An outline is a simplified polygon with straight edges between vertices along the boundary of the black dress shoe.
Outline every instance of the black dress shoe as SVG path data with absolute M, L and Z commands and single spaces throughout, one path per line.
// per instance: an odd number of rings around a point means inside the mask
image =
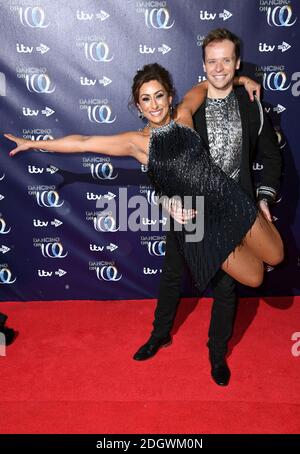
M 7 327 L 3 326 L 5 327 L 0 327 L 0 333 L 4 334 L 5 338 L 5 345 L 7 346 L 12 344 L 18 335 L 18 332 L 11 328 Z
M 149 359 L 155 355 L 161 347 L 165 347 L 169 346 L 172 342 L 172 339 L 170 335 L 169 336 L 162 338 L 157 338 L 153 336 L 151 336 L 147 343 L 140 347 L 136 353 L 134 354 L 133 359 L 137 361 L 141 361 Z
M 211 368 L 211 375 L 216 384 L 220 386 L 227 386 L 229 382 L 230 378 L 230 370 L 226 362 L 226 358 L 219 359 L 215 359 L 210 356 Z

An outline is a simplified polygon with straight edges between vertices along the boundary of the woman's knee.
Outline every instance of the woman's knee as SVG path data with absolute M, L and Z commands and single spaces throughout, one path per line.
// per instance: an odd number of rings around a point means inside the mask
M 253 276 L 249 276 L 247 279 L 247 283 L 246 285 L 250 287 L 256 288 L 260 286 L 262 284 L 263 280 L 263 273 L 261 273 L 261 274 Z
M 251 272 L 249 272 L 245 278 L 245 285 L 255 288 L 260 286 L 262 284 L 264 276 L 264 270 L 263 263 L 262 263 L 257 267 L 256 267 L 255 271 Z
M 269 265 L 273 266 L 277 265 L 283 261 L 284 257 L 284 248 L 282 242 L 277 247 L 272 250 L 272 252 L 268 258 L 267 263 Z

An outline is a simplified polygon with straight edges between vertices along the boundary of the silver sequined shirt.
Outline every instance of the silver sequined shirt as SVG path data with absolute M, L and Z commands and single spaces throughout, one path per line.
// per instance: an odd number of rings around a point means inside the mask
M 208 136 L 210 154 L 217 165 L 230 177 L 237 181 L 239 177 L 241 159 L 242 145 L 242 128 L 238 102 L 233 90 L 227 97 L 220 99 L 207 98 L 205 110 Z

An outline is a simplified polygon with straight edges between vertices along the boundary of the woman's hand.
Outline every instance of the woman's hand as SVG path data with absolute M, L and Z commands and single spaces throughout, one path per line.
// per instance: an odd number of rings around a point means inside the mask
M 185 225 L 183 224 L 187 224 L 189 220 L 193 219 L 197 215 L 197 211 L 193 209 L 188 209 L 182 208 L 182 205 L 180 200 L 175 198 L 174 199 L 170 199 L 166 197 L 166 198 L 163 199 L 163 207 L 172 218 L 180 224 Z
M 21 151 L 24 151 L 30 149 L 32 144 L 32 141 L 18 137 L 15 136 L 11 134 L 4 134 L 4 137 L 16 143 L 17 146 L 12 150 L 10 151 L 9 156 L 13 156 Z
M 243 85 L 249 96 L 251 101 L 254 101 L 254 96 L 255 94 L 258 99 L 260 99 L 261 87 L 261 85 L 247 76 L 238 76 L 237 81 L 238 85 Z
M 273 220 L 272 216 L 270 212 L 269 205 L 267 201 L 268 200 L 263 199 L 259 201 L 259 207 L 264 216 L 269 222 L 273 222 Z

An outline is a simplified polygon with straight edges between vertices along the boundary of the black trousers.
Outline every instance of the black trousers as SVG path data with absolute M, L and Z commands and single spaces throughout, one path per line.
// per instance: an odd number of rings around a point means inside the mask
M 161 277 L 159 291 L 159 296 L 155 313 L 152 335 L 156 337 L 165 337 L 170 333 L 175 318 L 180 297 L 181 284 L 185 265 L 184 257 L 180 253 L 176 237 L 173 231 L 167 232 L 166 251 L 164 260 L 163 271 Z M 209 336 L 208 345 L 210 352 L 217 355 L 225 355 L 227 351 L 227 345 L 232 333 L 233 326 L 235 315 L 236 303 L 235 282 L 231 277 L 220 269 L 211 282 L 211 286 L 213 294 L 214 300 L 211 313 L 211 318 L 208 335 Z

